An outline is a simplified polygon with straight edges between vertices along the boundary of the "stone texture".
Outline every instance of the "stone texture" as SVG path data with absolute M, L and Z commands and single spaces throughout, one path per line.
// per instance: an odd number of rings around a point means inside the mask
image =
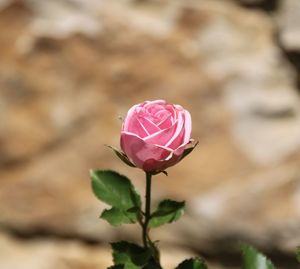
M 1 234 L 0 237 L 0 264 L 1 268 L 10 269 L 92 269 L 96 268 L 100 269 L 104 269 L 112 265 L 111 250 L 106 246 L 90 246 L 74 240 L 65 241 L 51 238 L 47 240 L 39 239 L 24 241 L 13 238 L 7 235 Z M 162 256 L 161 264 L 167 269 L 175 268 L 177 265 L 187 257 L 195 256 L 195 253 L 178 248 L 163 247 L 162 249 L 164 253 Z
M 236 8 L 230 8 L 217 4 L 213 4 L 202 9 L 201 13 L 208 13 L 211 8 L 216 10 L 209 26 L 199 32 L 198 43 L 210 73 L 218 75 L 220 79 L 225 80 L 223 84 L 225 101 L 232 112 L 233 121 L 232 130 L 235 140 L 253 161 L 266 164 L 280 160 L 294 152 L 298 151 L 300 147 L 300 103 L 299 96 L 295 89 L 296 73 L 282 56 L 281 51 L 273 40 L 274 31 L 271 19 L 262 14 L 245 12 Z M 241 20 L 244 15 L 248 20 Z M 238 27 L 231 26 L 237 23 Z
M 48 269 L 52 268 L 63 269 L 70 268 L 83 269 L 96 268 L 103 269 L 111 265 L 110 249 L 99 247 L 92 247 L 86 246 L 78 242 L 65 242 L 53 240 L 41 240 L 37 239 L 32 241 L 19 241 L 8 236 L 2 235 L 0 237 L 0 264 L 2 268 L 11 269 Z
M 201 4 L 197 1 L 42 1 L 12 1 L 0 11 L 0 196 L 0 227 L 26 235 L 42 234 L 105 242 L 120 239 L 140 240 L 135 226 L 114 229 L 97 218 L 104 206 L 91 193 L 88 172 L 90 168 L 106 168 L 115 169 L 131 177 L 142 193 L 144 186 L 143 175 L 140 171 L 123 166 L 103 144 L 118 145 L 121 121 L 117 118 L 124 116 L 131 105 L 144 100 L 163 98 L 186 107 L 193 115 L 193 136 L 200 141 L 199 146 L 191 156 L 169 171 L 169 177 L 158 175 L 153 184 L 155 201 L 167 197 L 187 200 L 187 215 L 179 222 L 153 232 L 153 237 L 176 249 L 175 257 L 186 254 L 179 246 L 205 252 L 213 251 L 214 246 L 221 251 L 236 240 L 250 241 L 265 249 L 275 249 L 288 254 L 299 244 L 300 116 L 299 95 L 295 86 L 296 72 L 285 58 L 274 38 L 276 31 L 272 18 L 261 11 L 239 7 L 232 1 L 211 0 Z M 1 244 L 11 255 L 0 255 L 0 268 L 20 269 L 12 258 L 14 250 L 31 259 L 33 268 L 41 268 L 39 262 L 51 258 L 54 264 L 45 264 L 46 268 L 59 268 L 59 261 L 65 257 L 82 257 L 82 269 L 101 264 L 97 257 L 94 263 L 85 263 L 95 250 L 72 242 L 66 256 L 60 256 L 61 251 L 68 243 L 57 244 L 51 241 L 21 243 L 4 236 Z M 41 249 L 40 258 L 36 262 L 30 255 L 36 249 Z
M 279 37 L 283 47 L 289 51 L 300 51 L 300 20 L 299 16 L 300 8 L 300 2 L 296 0 L 286 0 L 281 2 L 280 8 L 277 15 L 277 20 L 279 27 Z
M 241 2 L 243 4 L 260 4 L 266 2 L 266 0 L 239 0 L 239 2 Z

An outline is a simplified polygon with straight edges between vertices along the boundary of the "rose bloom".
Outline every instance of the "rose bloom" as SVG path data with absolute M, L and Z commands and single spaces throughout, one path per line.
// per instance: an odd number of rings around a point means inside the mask
M 170 104 L 163 100 L 156 100 L 154 101 L 146 101 L 143 103 L 135 105 L 129 110 L 123 124 L 121 134 L 121 147 L 128 158 L 135 166 L 140 168 L 147 172 L 160 172 L 180 161 L 183 156 L 184 151 L 187 145 L 190 141 L 192 125 L 190 113 L 179 105 Z

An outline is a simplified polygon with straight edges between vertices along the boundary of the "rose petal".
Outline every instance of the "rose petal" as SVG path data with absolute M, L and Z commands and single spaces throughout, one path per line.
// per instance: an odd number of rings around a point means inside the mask
M 156 132 L 160 130 L 157 126 L 146 118 L 145 118 L 143 112 L 142 114 L 140 105 L 134 105 L 128 112 L 125 120 L 123 124 L 122 130 L 128 132 L 133 133 L 143 138 L 144 137 Z
M 168 149 L 160 146 L 146 143 L 144 140 L 134 134 L 126 132 L 121 132 L 121 146 L 122 150 L 126 153 L 127 157 L 138 167 L 143 169 L 146 171 L 156 171 L 156 167 L 149 165 L 149 160 L 154 160 L 156 161 L 161 160 L 165 160 L 169 157 L 172 152 Z M 147 170 L 144 169 L 144 165 L 147 161 Z
M 165 129 L 171 127 L 173 123 L 172 118 L 171 112 L 170 114 L 163 119 L 157 126 L 158 127 L 161 129 Z
M 151 159 L 145 162 L 143 167 L 144 171 L 163 171 L 167 169 L 169 167 L 174 165 L 180 161 L 181 156 L 175 155 L 176 154 L 171 154 L 170 158 L 167 160 L 157 160 Z M 150 170 L 154 168 L 156 169 L 154 170 Z
M 184 142 L 182 143 L 186 144 L 189 143 L 190 137 L 191 137 L 192 125 L 191 115 L 190 115 L 189 111 L 185 110 L 184 109 L 185 117 L 185 122 L 184 120 L 185 129 Z
M 156 125 L 157 125 L 167 117 L 169 117 L 168 116 L 170 112 L 166 110 L 166 102 L 162 100 L 156 100 L 158 101 L 148 102 L 147 103 L 143 108 L 144 108 L 146 112 L 144 116 L 145 117 L 151 121 Z
M 180 111 L 179 110 L 178 117 L 178 122 L 176 128 L 176 130 L 173 136 L 172 137 L 165 146 L 174 150 L 176 150 L 182 143 L 184 136 L 184 112 Z
M 160 111 L 156 112 L 154 116 L 156 117 L 156 124 L 159 125 L 172 115 L 168 110 L 164 109 L 161 109 L 163 110 L 158 110 Z
M 158 117 L 158 115 L 160 112 L 165 111 L 165 107 L 163 105 L 155 104 L 151 104 L 151 106 L 147 107 L 147 111 L 150 115 L 154 117 Z
M 128 131 L 128 126 L 130 123 L 130 121 L 135 112 L 136 108 L 140 106 L 139 105 L 140 104 L 135 105 L 128 110 L 130 111 L 128 111 L 124 122 L 122 128 L 123 131 Z
M 157 104 L 159 105 L 163 105 L 163 106 L 167 104 L 165 100 L 157 100 L 153 101 L 145 101 L 144 103 L 144 107 L 146 108 L 153 105 Z
M 160 128 L 157 126 L 151 121 L 148 118 L 144 117 L 139 117 L 139 120 L 144 127 L 150 135 L 159 131 L 160 131 Z
M 174 154 L 178 155 L 182 155 L 184 150 L 186 146 L 186 145 L 190 143 L 190 140 L 192 128 L 192 124 L 191 117 L 190 113 L 186 110 L 185 109 L 185 114 L 184 131 L 184 136 L 182 144 L 174 151 Z
M 127 130 L 125 130 L 131 133 L 135 133 L 137 135 L 142 138 L 145 137 L 149 136 L 150 134 L 147 130 L 143 125 L 139 119 L 134 113 L 128 122 L 126 126 Z
M 166 146 L 170 140 L 171 140 L 175 133 L 177 129 L 177 126 L 178 122 L 175 123 L 175 124 L 170 127 L 166 129 L 161 130 L 151 135 L 144 138 L 144 142 L 145 140 L 147 143 L 160 145 L 162 146 Z

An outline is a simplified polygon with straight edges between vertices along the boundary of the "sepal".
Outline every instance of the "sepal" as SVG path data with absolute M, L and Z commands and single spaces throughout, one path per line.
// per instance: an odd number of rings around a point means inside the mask
M 125 153 L 118 149 L 114 147 L 109 145 L 104 145 L 107 146 L 109 148 L 113 150 L 117 157 L 121 160 L 127 165 L 131 167 L 136 167 L 129 159 Z
M 194 141 L 196 140 L 191 139 L 189 143 L 187 148 L 184 151 L 182 155 L 180 160 L 182 160 L 190 154 L 196 147 L 199 143 L 199 141 Z
M 163 170 L 164 171 L 157 171 L 151 172 L 151 175 L 157 175 L 161 173 L 162 173 L 166 176 L 168 176 L 168 175 L 167 171 Z

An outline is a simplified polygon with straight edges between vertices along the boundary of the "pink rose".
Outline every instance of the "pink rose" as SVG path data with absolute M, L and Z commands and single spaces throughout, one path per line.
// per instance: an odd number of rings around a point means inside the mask
M 192 141 L 190 139 L 192 126 L 190 113 L 179 105 L 170 104 L 163 100 L 157 100 L 155 101 L 149 101 L 133 106 L 128 112 L 122 127 L 121 138 L 121 147 L 130 162 L 147 172 L 162 172 L 167 168 L 174 165 L 193 150 L 190 148 L 186 150 L 186 146 Z

